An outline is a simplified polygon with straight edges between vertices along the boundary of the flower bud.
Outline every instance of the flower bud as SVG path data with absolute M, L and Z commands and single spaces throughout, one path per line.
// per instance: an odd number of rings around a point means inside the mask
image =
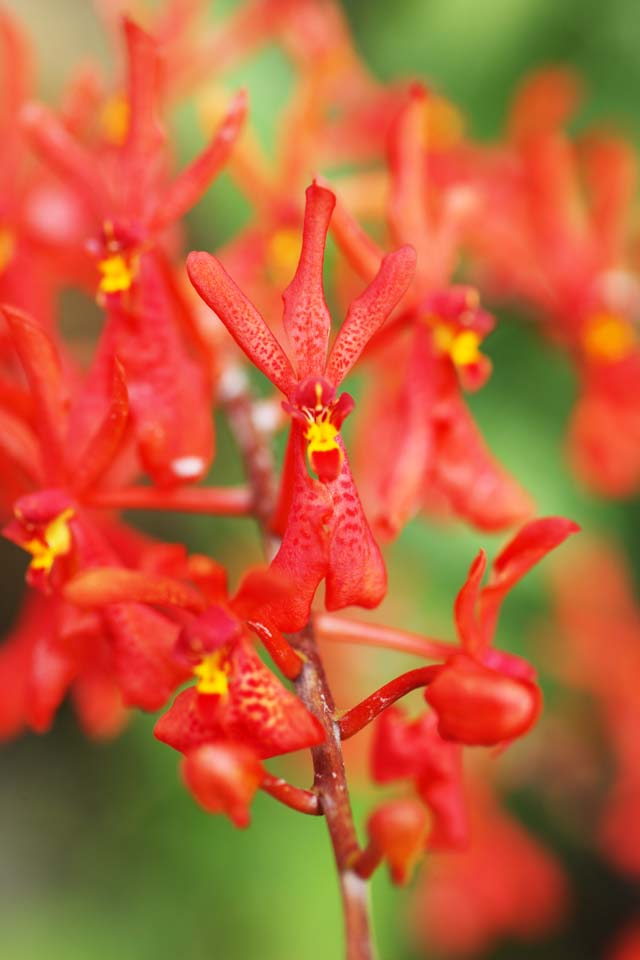
M 405 884 L 409 879 L 420 853 L 424 850 L 429 821 L 428 813 L 420 803 L 411 799 L 400 799 L 383 804 L 369 818 L 368 829 L 372 842 L 377 846 L 387 861 L 393 883 L 399 885 Z
M 528 731 L 536 721 L 541 707 L 541 695 L 538 687 L 532 682 L 511 677 L 489 668 L 467 656 L 462 655 L 451 658 L 425 692 L 425 697 L 438 716 L 438 729 L 442 738 L 470 745 L 492 746 L 513 739 Z
M 182 776 L 188 788 L 198 803 L 209 813 L 225 813 L 237 827 L 245 828 L 250 822 L 249 806 L 262 780 L 262 766 L 254 750 L 242 744 L 231 742 L 219 742 L 202 745 L 187 753 L 182 765 Z

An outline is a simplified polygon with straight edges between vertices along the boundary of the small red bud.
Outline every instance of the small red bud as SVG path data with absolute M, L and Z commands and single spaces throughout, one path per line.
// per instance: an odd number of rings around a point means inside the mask
M 182 767 L 182 776 L 189 790 L 200 805 L 209 813 L 225 813 L 237 827 L 244 828 L 250 823 L 249 807 L 262 779 L 262 766 L 254 750 L 242 744 L 230 742 L 201 745 L 185 755 Z
M 373 843 L 377 846 L 387 861 L 393 883 L 397 885 L 402 885 L 408 882 L 416 862 L 424 848 L 429 824 L 428 814 L 423 805 L 413 799 L 401 799 L 383 804 L 369 817 L 368 830 Z
M 438 716 L 438 729 L 442 738 L 470 745 L 493 746 L 525 734 L 534 724 L 541 709 L 541 694 L 538 687 L 532 682 L 511 677 L 489 668 L 465 655 L 452 657 L 425 692 L 425 698 Z

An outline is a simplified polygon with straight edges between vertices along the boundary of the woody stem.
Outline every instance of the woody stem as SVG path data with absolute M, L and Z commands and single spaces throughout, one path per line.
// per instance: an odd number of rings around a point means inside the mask
M 342 716 L 338 724 L 342 740 L 346 740 L 356 734 L 371 722 L 382 712 L 398 700 L 414 690 L 426 686 L 433 681 L 442 668 L 439 664 L 427 667 L 419 668 L 408 672 L 396 678 L 374 692 Z
M 365 882 L 350 866 L 359 859 L 360 851 L 354 827 L 335 708 L 313 633 L 313 625 L 309 624 L 305 630 L 290 638 L 291 644 L 304 658 L 304 665 L 295 682 L 297 695 L 324 727 L 327 740 L 312 749 L 314 772 L 314 791 L 326 820 L 338 871 L 344 916 L 346 945 L 346 960 L 373 960 L 373 948 L 369 926 L 367 890 Z M 277 495 L 275 468 L 267 439 L 255 423 L 252 401 L 244 373 L 235 371 L 222 385 L 220 395 L 233 433 L 244 461 L 253 498 L 253 512 L 262 532 L 267 556 L 270 560 L 278 549 L 278 540 L 269 531 L 270 520 L 274 512 Z
M 346 960 L 372 960 L 373 953 L 368 914 L 368 895 L 365 881 L 351 867 L 360 858 L 360 850 L 355 831 L 342 752 L 340 732 L 335 713 L 335 707 L 311 626 L 298 634 L 294 641 L 297 648 L 305 657 L 305 664 L 295 686 L 298 694 L 307 707 L 322 723 L 326 734 L 325 741 L 312 749 L 314 772 L 314 788 L 319 798 L 331 838 L 339 879 L 343 906 L 347 952 Z

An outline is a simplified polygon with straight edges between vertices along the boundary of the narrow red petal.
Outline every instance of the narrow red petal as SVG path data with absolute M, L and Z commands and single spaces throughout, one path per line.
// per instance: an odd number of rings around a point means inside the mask
M 354 605 L 370 608 L 377 606 L 385 596 L 387 585 L 386 571 L 383 559 L 366 520 L 350 469 L 347 457 L 345 452 L 341 472 L 337 480 L 324 485 L 330 494 L 333 504 L 330 526 L 329 568 L 326 579 L 326 608 L 331 611 Z
M 409 93 L 408 101 L 403 105 L 393 126 L 389 140 L 389 162 L 392 180 L 389 210 L 389 222 L 394 243 L 412 243 L 417 250 L 421 263 L 429 254 L 430 223 L 427 217 L 425 155 L 425 106 L 428 94 L 422 86 L 414 84 Z
M 117 567 L 104 566 L 79 573 L 64 586 L 63 593 L 66 600 L 84 608 L 102 607 L 113 603 L 136 602 L 180 607 L 200 613 L 205 605 L 200 593 L 188 585 L 170 578 Z
M 329 564 L 329 542 L 333 507 L 327 484 L 323 484 L 309 477 L 304 458 L 304 443 L 299 426 L 294 423 L 291 440 L 293 472 L 293 490 L 282 543 L 271 567 L 287 581 L 295 584 L 295 589 L 288 596 L 268 605 L 265 615 L 283 631 L 294 632 L 305 626 L 309 619 L 313 599 L 319 583 L 327 575 Z
M 470 414 L 461 400 L 453 397 L 447 401 L 443 417 L 437 421 L 436 452 L 431 482 L 439 493 L 444 496 L 456 515 L 465 519 L 481 530 L 497 531 L 521 522 L 532 514 L 534 507 L 530 497 L 510 474 L 505 471 L 489 452 Z
M 228 160 L 242 129 L 247 111 L 247 97 L 245 92 L 241 90 L 234 98 L 226 115 L 208 147 L 197 157 L 178 176 L 163 194 L 159 205 L 152 215 L 149 224 L 149 229 L 155 232 L 159 231 L 180 219 L 198 202 L 210 185 L 215 176 Z
M 385 256 L 375 278 L 367 288 L 351 305 L 331 351 L 327 364 L 325 374 L 328 380 L 336 385 L 340 383 L 355 364 L 363 349 L 374 334 L 384 322 L 405 293 L 413 276 L 416 263 L 415 250 L 409 246 L 405 246 L 392 253 Z
M 22 126 L 33 149 L 49 167 L 59 177 L 76 192 L 81 192 L 83 199 L 99 218 L 106 188 L 92 153 L 79 143 L 69 132 L 62 121 L 47 107 L 38 103 L 28 103 L 21 112 Z
M 471 566 L 466 580 L 456 598 L 454 609 L 454 615 L 458 634 L 463 648 L 467 653 L 472 654 L 477 652 L 481 644 L 480 625 L 478 621 L 478 602 L 480 594 L 480 588 L 486 567 L 487 558 L 484 549 L 480 551 Z
M 323 280 L 323 271 L 326 237 L 336 198 L 332 192 L 314 183 L 307 190 L 301 254 L 295 276 L 283 294 L 284 308 L 283 322 L 294 358 L 298 377 L 301 381 L 311 374 L 321 374 L 326 362 L 331 319 L 324 297 Z
M 562 517 L 549 517 L 533 521 L 523 527 L 495 559 L 488 585 L 483 589 L 480 601 L 480 619 L 484 643 L 488 645 L 493 634 L 502 602 L 509 591 L 526 573 L 549 553 L 564 542 L 570 535 L 579 531 L 580 527 L 574 522 Z
M 287 396 L 297 382 L 297 378 L 285 353 L 259 313 L 234 282 L 217 259 L 206 252 L 191 252 L 187 259 L 187 269 L 192 283 L 201 297 L 214 311 L 249 359 Z
M 68 401 L 66 388 L 57 352 L 53 342 L 41 326 L 24 312 L 5 306 L 0 308 L 8 324 L 13 342 L 26 375 L 34 402 L 34 418 L 42 444 L 43 464 L 50 482 L 55 482 L 63 477 L 65 472 L 64 444 Z
M 118 452 L 124 437 L 129 415 L 128 394 L 124 370 L 118 359 L 114 357 L 111 399 L 109 408 L 104 419 L 93 435 L 84 449 L 72 473 L 72 488 L 75 494 L 85 494 L 103 478 Z

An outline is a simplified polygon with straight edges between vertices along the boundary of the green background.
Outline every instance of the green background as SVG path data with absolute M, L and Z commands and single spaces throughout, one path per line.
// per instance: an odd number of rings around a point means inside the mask
M 239 832 L 223 819 L 204 815 L 177 782 L 175 752 L 152 741 L 153 716 L 137 716 L 117 743 L 95 745 L 82 739 L 69 712 L 63 710 L 48 737 L 29 736 L 2 749 L 0 789 L 0 957 L 4 960 L 248 960 L 332 960 L 341 956 L 341 918 L 329 847 L 322 821 L 290 814 L 267 797 L 257 797 L 251 830 Z M 381 80 L 417 75 L 428 78 L 462 107 L 476 136 L 497 135 L 514 82 L 529 69 L 552 61 L 576 64 L 585 76 L 588 95 L 577 125 L 605 117 L 615 119 L 636 141 L 640 122 L 640 9 L 634 0 L 561 0 L 358 0 L 344 4 L 361 53 Z M 638 503 L 603 504 L 579 489 L 567 469 L 563 453 L 564 428 L 575 392 L 571 371 L 516 318 L 499 314 L 501 322 L 487 344 L 496 372 L 471 405 L 494 451 L 535 496 L 541 513 L 566 514 L 590 529 L 616 535 L 638 562 Z M 589 834 L 570 829 L 535 784 L 535 769 L 522 788 L 510 791 L 506 801 L 565 860 L 575 890 L 573 911 L 555 937 L 537 945 L 504 944 L 492 957 L 598 958 L 623 919 L 639 909 L 631 885 L 599 860 Z M 483 544 L 494 550 L 498 540 L 457 528 L 436 528 L 417 521 L 389 551 L 391 599 L 376 617 L 429 633 L 451 638 L 450 605 L 475 551 Z M 7 6 L 31 26 L 40 61 L 39 90 L 44 97 L 60 89 L 68 64 L 91 52 L 104 59 L 108 54 L 90 3 L 84 0 L 9 0 Z M 136 518 L 156 533 L 227 560 L 234 572 L 256 555 L 256 539 L 248 523 L 163 517 L 156 522 Z M 228 81 L 248 86 L 259 129 L 268 141 L 271 120 L 288 91 L 292 73 L 278 52 L 268 47 Z M 373 882 L 374 917 L 380 953 L 385 960 L 408 960 L 426 955 L 413 944 L 407 917 L 410 893 L 393 890 L 382 873 Z M 193 244 L 215 249 L 243 221 L 246 211 L 224 177 L 190 218 Z M 498 644 L 535 656 L 530 632 L 545 610 L 544 579 L 538 572 L 521 585 L 506 606 Z M 394 671 L 413 664 L 405 658 L 360 653 L 338 669 L 345 703 Z M 16 610 L 24 561 L 12 547 L 3 545 L 3 618 L 8 624 Z M 223 439 L 211 479 L 218 484 L 240 476 L 227 442 Z M 374 800 L 355 755 L 354 803 L 361 819 Z M 199 142 L 189 110 L 180 112 L 181 152 L 190 156 Z M 563 709 L 563 693 L 547 683 L 549 714 Z M 545 740 L 544 723 L 528 745 L 515 745 L 534 757 Z M 349 679 L 350 663 L 362 663 L 367 680 Z M 291 777 L 306 784 L 308 770 L 288 764 Z M 216 16 L 231 5 L 215 3 Z

